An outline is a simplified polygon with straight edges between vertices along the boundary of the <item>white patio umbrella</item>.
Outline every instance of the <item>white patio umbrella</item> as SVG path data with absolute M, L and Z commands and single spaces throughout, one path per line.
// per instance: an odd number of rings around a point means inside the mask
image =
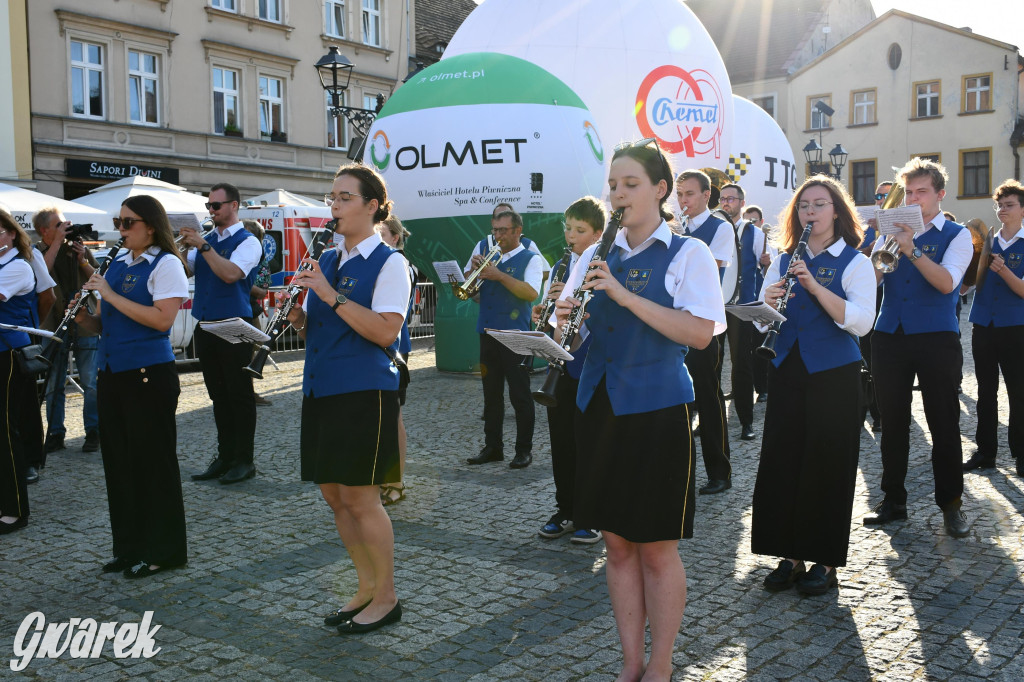
M 134 176 L 112 182 L 92 190 L 88 195 L 75 200 L 73 203 L 98 209 L 113 216 L 119 214 L 121 203 L 128 197 L 144 194 L 152 196 L 160 202 L 171 219 L 172 225 L 180 225 L 183 217 L 192 216 L 184 223 L 194 227 L 210 216 L 205 206 L 206 198 L 201 195 L 188 192 L 186 188 L 150 178 Z
M 115 239 L 117 234 L 113 227 L 111 216 L 104 211 L 15 186 L 0 183 L 0 203 L 29 234 L 33 237 L 32 218 L 38 210 L 49 207 L 57 207 L 68 221 L 78 224 L 92 224 L 94 230 L 100 233 L 100 238 L 104 240 Z
M 295 194 L 282 189 L 276 189 L 246 200 L 250 205 L 257 206 L 264 204 L 268 206 L 295 206 L 322 207 L 325 205 L 322 199 L 315 199 L 301 195 Z

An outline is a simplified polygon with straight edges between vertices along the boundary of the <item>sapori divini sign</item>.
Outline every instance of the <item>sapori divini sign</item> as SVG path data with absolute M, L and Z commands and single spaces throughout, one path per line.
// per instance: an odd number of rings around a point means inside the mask
M 133 164 L 126 164 L 100 160 L 76 159 L 65 159 L 65 173 L 68 177 L 115 180 L 135 176 L 147 177 L 174 184 L 178 184 L 179 174 L 179 169 L 170 167 L 156 167 Z

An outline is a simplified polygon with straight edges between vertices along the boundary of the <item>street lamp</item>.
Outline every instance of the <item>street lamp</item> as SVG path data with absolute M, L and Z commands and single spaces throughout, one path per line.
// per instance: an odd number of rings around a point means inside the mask
M 821 174 L 829 175 L 829 168 L 828 164 L 822 164 L 823 147 L 812 138 L 806 146 L 802 150 L 809 168 L 810 175 Z
M 848 156 L 848 152 L 842 147 L 841 143 L 837 143 L 833 149 L 829 153 L 832 164 L 835 169 L 835 177 L 838 181 L 840 179 L 841 171 L 846 164 Z
M 377 109 L 367 109 L 343 106 L 344 92 L 348 89 L 355 66 L 347 57 L 340 53 L 337 46 L 330 46 L 329 52 L 318 60 L 314 65 L 323 88 L 330 96 L 331 100 L 330 114 L 335 117 L 344 116 L 350 122 L 357 134 L 350 144 L 350 159 L 361 161 L 366 137 L 385 100 L 383 94 L 377 94 Z M 351 153 L 354 146 L 355 154 Z
M 830 173 L 830 165 L 821 161 L 824 149 L 822 145 L 822 129 L 824 125 L 814 125 L 812 118 L 812 125 L 818 129 L 819 140 L 815 141 L 813 137 L 802 150 L 804 154 L 811 174 L 825 174 L 839 181 L 842 168 L 846 165 L 848 153 L 839 142 L 829 153 L 829 157 L 831 161 L 831 167 L 835 168 L 835 173 Z M 831 118 L 836 111 L 820 100 L 815 102 L 813 109 L 823 115 Z

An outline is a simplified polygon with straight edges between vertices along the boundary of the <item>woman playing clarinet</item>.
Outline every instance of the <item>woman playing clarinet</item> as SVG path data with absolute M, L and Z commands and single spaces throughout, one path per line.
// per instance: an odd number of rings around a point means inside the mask
M 577 527 L 597 529 L 603 532 L 607 548 L 607 582 L 623 653 L 621 680 L 669 680 L 672 672 L 672 653 L 686 603 L 686 574 L 678 550 L 678 539 L 692 537 L 694 502 L 694 457 L 686 404 L 694 400 L 692 383 L 683 363 L 688 347 L 706 348 L 716 330 L 725 331 L 725 318 L 717 266 L 708 248 L 700 240 L 674 235 L 666 222 L 673 216 L 664 206 L 674 181 L 667 159 L 651 139 L 619 148 L 613 156 L 608 180 L 612 209 L 623 213 L 606 259 L 592 260 L 598 245 L 584 251 L 565 287 L 556 311 L 560 328 L 576 304 L 579 287 L 595 292 L 587 307 L 591 318 L 578 337 L 589 336 L 591 345 L 579 381 L 576 419 L 577 457 L 574 520 Z M 652 652 L 645 665 L 645 624 L 650 623 Z
M 822 594 L 837 585 L 836 568 L 846 564 L 862 420 L 859 337 L 870 331 L 873 323 L 876 284 L 872 262 L 857 249 L 864 235 L 851 199 L 840 183 L 820 174 L 804 182 L 782 213 L 780 255 L 769 268 L 760 298 L 776 309 L 785 289 L 785 273 L 796 278 L 774 348 L 776 355 L 769 368 L 767 405 L 761 455 L 753 499 L 752 552 L 782 558 L 777 568 L 764 578 L 764 588 L 777 592 L 795 585 L 804 594 Z M 802 260 L 791 258 L 808 223 L 812 225 Z M 804 561 L 817 562 L 807 571 Z
M 99 333 L 97 393 L 101 448 L 107 488 L 113 544 L 113 559 L 103 566 L 103 572 L 123 571 L 126 578 L 142 578 L 187 563 L 186 528 L 178 462 L 175 415 L 180 387 L 169 336 L 177 311 L 189 294 L 184 265 L 163 206 L 148 194 L 126 198 L 114 223 L 123 240 L 124 251 L 110 254 L 106 273 L 94 273 L 82 288 L 99 293 L 102 300 L 94 316 L 83 306 L 75 320 L 84 328 Z

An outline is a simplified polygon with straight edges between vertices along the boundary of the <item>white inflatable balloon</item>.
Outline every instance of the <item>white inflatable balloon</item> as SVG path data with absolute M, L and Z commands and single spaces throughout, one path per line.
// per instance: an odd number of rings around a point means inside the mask
M 679 0 L 487 0 L 468 16 L 445 50 L 445 60 L 464 53 L 484 51 L 498 52 L 527 59 L 555 75 L 581 96 L 594 117 L 606 145 L 655 136 L 663 150 L 672 154 L 675 170 L 708 166 L 722 169 L 728 158 L 734 126 L 730 81 L 719 52 L 697 17 Z
M 774 119 L 760 107 L 747 99 L 734 95 L 733 104 L 736 126 L 727 163 L 722 168 L 732 181 L 744 188 L 746 205 L 755 204 L 762 208 L 764 218 L 769 224 L 778 225 L 777 217 L 790 199 L 798 183 L 798 174 L 793 151 L 785 135 Z

